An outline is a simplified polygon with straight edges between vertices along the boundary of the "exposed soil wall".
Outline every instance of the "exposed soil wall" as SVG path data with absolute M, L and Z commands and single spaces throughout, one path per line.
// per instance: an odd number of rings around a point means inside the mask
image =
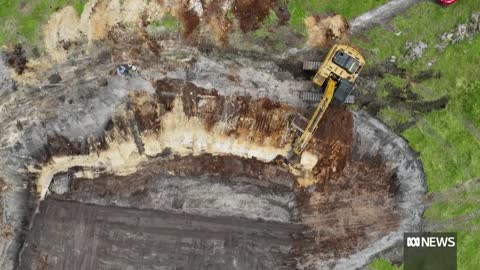
M 270 162 L 279 154 L 285 154 L 295 137 L 289 125 L 295 111 L 292 107 L 263 98 L 219 96 L 216 91 L 204 89 L 180 80 L 160 80 L 155 82 L 156 91 L 153 95 L 145 92 L 130 93 L 124 107 L 120 106 L 105 131 L 104 150 L 98 147 L 92 152 L 71 151 L 67 146 L 79 144 L 62 138 L 54 140 L 58 145 L 49 147 L 53 162 L 45 166 L 40 173 L 39 184 L 44 195 L 54 173 L 65 172 L 81 165 L 90 169 L 70 172 L 77 176 L 67 197 L 88 203 L 157 209 L 215 216 L 227 215 L 286 222 L 298 222 L 306 226 L 293 245 L 291 256 L 301 265 L 309 266 L 311 256 L 324 261 L 347 257 L 398 228 L 401 214 L 396 201 L 396 195 L 398 191 L 395 173 L 385 164 L 380 156 L 357 156 L 354 152 L 353 118 L 351 112 L 339 107 L 332 107 L 325 116 L 320 128 L 306 154 L 314 157 L 313 167 L 301 162 L 302 170 L 285 170 Z M 290 193 L 290 201 L 293 205 L 288 206 L 288 199 L 280 199 L 283 195 L 270 196 L 266 205 L 255 195 L 248 201 L 232 194 L 228 205 L 216 204 L 223 201 L 231 191 L 223 191 L 210 198 L 207 193 L 201 194 L 205 187 L 187 182 L 194 178 L 207 179 L 254 179 L 254 186 L 274 188 L 280 184 Z M 169 186 L 190 196 L 181 197 L 163 192 L 154 192 L 160 186 L 167 190 Z M 171 179 L 155 184 L 152 179 L 164 179 L 167 174 Z M 177 178 L 173 176 L 187 177 L 187 181 Z M 181 187 L 181 183 L 187 183 L 187 187 Z M 211 203 L 203 205 L 202 200 Z M 160 158 L 156 163 L 151 161 Z

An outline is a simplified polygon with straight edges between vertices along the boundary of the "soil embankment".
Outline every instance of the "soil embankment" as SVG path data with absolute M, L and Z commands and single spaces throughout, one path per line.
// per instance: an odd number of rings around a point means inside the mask
M 355 139 L 352 114 L 343 108 L 333 107 L 327 112 L 318 132 L 306 153 L 311 158 L 302 158 L 299 170 L 290 171 L 271 162 L 276 155 L 285 153 L 295 138 L 289 124 L 297 109 L 265 98 L 257 99 L 242 96 L 227 97 L 218 95 L 217 91 L 205 89 L 180 80 L 157 80 L 155 84 L 155 93 L 137 92 L 129 95 L 124 106 L 120 106 L 104 132 L 104 146 L 91 153 L 70 148 L 80 144 L 74 140 L 51 138 L 49 148 L 55 162 L 44 167 L 41 177 L 55 173 L 68 174 L 72 178 L 66 193 L 52 196 L 59 198 L 106 206 L 117 206 L 200 215 L 213 218 L 227 216 L 302 225 L 302 229 L 296 231 L 289 245 L 289 255 L 284 257 L 284 264 L 309 264 L 311 256 L 326 261 L 347 257 L 396 230 L 400 223 L 400 210 L 395 200 L 398 190 L 394 171 L 385 165 L 380 157 L 360 156 L 355 152 Z M 117 148 L 122 151 L 122 141 L 130 142 L 129 151 L 120 159 L 115 155 L 103 154 Z M 43 188 L 49 186 L 47 179 L 39 179 Z M 54 185 L 58 178 L 53 176 Z

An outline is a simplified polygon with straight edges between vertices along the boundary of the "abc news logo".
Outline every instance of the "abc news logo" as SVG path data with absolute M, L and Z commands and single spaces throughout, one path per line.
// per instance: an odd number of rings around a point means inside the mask
M 407 247 L 431 247 L 448 248 L 446 247 L 452 248 L 456 246 L 456 240 L 454 236 L 446 237 L 424 236 L 419 236 L 417 237 L 407 237 L 406 242 Z
M 405 233 L 404 238 L 404 270 L 457 270 L 457 237 L 456 233 L 438 233 L 425 232 L 421 233 Z

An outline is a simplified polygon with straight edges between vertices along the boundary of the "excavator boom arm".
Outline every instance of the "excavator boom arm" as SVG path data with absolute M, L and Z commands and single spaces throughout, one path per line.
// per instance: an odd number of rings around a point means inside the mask
M 296 155 L 301 155 L 305 149 L 312 138 L 314 134 L 317 129 L 320 122 L 334 95 L 334 93 L 337 83 L 333 78 L 328 78 L 327 85 L 325 89 L 323 97 L 316 109 L 313 115 L 303 133 L 296 141 L 293 150 Z

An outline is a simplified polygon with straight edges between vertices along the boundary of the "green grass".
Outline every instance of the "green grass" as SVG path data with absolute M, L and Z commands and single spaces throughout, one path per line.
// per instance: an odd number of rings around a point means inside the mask
M 457 248 L 458 262 L 458 269 L 462 270 L 462 269 L 466 270 L 475 269 L 480 269 L 480 232 L 476 231 L 472 232 L 458 232 L 458 244 Z
M 275 26 L 278 22 L 278 18 L 273 10 L 271 10 L 269 14 L 261 24 L 260 26 L 261 27 L 256 30 L 252 32 L 253 37 L 258 38 L 264 38 L 271 37 L 272 35 L 271 28 Z
M 440 41 L 440 34 L 453 30 L 457 24 L 468 22 L 472 13 L 480 11 L 480 0 L 465 0 L 445 9 L 430 1 L 425 1 L 410 9 L 404 15 L 395 17 L 390 23 L 391 28 L 377 27 L 354 39 L 354 44 L 364 49 L 368 66 L 373 67 L 389 60 L 391 56 L 396 56 L 398 66 L 407 70 L 407 78 L 411 78 L 422 71 L 429 70 L 427 63 L 433 63 L 431 70 L 442 75 L 438 78 L 432 78 L 422 82 L 412 84 L 414 92 L 420 95 L 423 100 L 432 100 L 448 95 L 449 103 L 446 109 L 423 114 L 415 111 L 405 112 L 386 107 L 381 110 L 378 116 L 388 124 L 392 126 L 405 120 L 406 116 L 415 114 L 422 116 L 420 121 L 402 134 L 414 149 L 419 152 L 425 170 L 429 192 L 444 192 L 450 188 L 480 176 L 480 74 L 477 67 L 480 62 L 480 33 L 472 40 L 465 40 L 458 44 L 448 46 L 445 50 L 439 51 L 435 47 Z M 480 212 L 479 200 L 480 190 L 467 190 L 446 201 L 435 202 L 427 211 L 425 216 L 429 221 L 449 224 L 459 217 Z M 467 230 L 463 227 L 459 232 L 458 259 L 459 270 L 480 269 L 480 232 Z M 415 61 L 408 61 L 403 58 L 406 41 L 423 42 L 428 45 L 423 57 Z M 377 97 L 382 98 L 388 95 L 387 82 L 399 87 L 403 83 L 408 83 L 408 79 L 392 75 L 388 75 L 378 81 Z M 371 269 L 396 269 L 384 260 L 372 262 Z M 479 218 L 469 223 L 466 227 L 478 227 Z M 457 231 L 454 225 L 444 230 Z
M 385 97 L 389 95 L 388 87 L 393 87 L 402 89 L 403 88 L 407 85 L 407 81 L 404 79 L 400 78 L 400 77 L 389 74 L 385 74 L 383 78 L 379 81 L 377 89 L 378 89 L 377 93 L 376 93 L 378 97 Z
M 452 186 L 480 175 L 480 145 L 477 132 L 472 127 L 480 127 L 480 82 L 480 76 L 478 72 L 478 64 L 480 60 L 480 35 L 473 40 L 450 46 L 440 53 L 434 46 L 440 42 L 439 36 L 443 33 L 450 31 L 459 23 L 466 23 L 474 11 L 480 11 L 480 1 L 472 0 L 465 0 L 460 4 L 444 8 L 430 1 L 421 2 L 414 8 L 410 9 L 402 16 L 395 17 L 391 23 L 393 30 L 389 31 L 381 27 L 374 28 L 366 33 L 363 38 L 354 39 L 354 43 L 362 48 L 366 48 L 367 65 L 374 66 L 387 60 L 393 55 L 397 56 L 399 66 L 405 68 L 411 77 L 428 68 L 426 62 L 433 61 L 432 70 L 440 72 L 442 77 L 430 79 L 413 85 L 413 90 L 426 100 L 435 99 L 446 95 L 450 98 L 447 109 L 440 111 L 435 111 L 426 115 L 423 120 L 403 134 L 414 148 L 420 152 L 427 176 L 429 191 L 440 191 Z M 416 61 L 408 62 L 403 59 L 405 45 L 406 41 L 423 41 L 429 46 L 423 57 Z M 389 109 L 384 109 L 380 115 L 385 117 L 384 121 L 393 124 L 394 116 L 403 114 L 403 112 L 393 112 Z M 388 94 L 384 86 L 387 82 L 396 81 L 387 75 L 384 79 L 380 79 L 378 92 L 380 96 Z M 397 80 L 400 85 L 404 79 L 397 76 Z M 470 128 L 464 123 L 471 123 Z M 399 117 L 400 122 L 405 120 Z
M 402 266 L 398 267 L 397 267 L 393 265 L 388 261 L 384 259 L 378 259 L 374 261 L 369 265 L 369 266 L 371 270 L 402 270 L 403 268 Z
M 154 27 L 163 27 L 167 30 L 173 32 L 178 31 L 180 28 L 180 24 L 177 19 L 168 13 L 167 13 L 159 20 L 153 21 L 150 25 Z
M 442 202 L 436 203 L 431 206 L 426 213 L 426 217 L 432 220 L 445 219 L 453 218 L 461 215 L 465 215 L 479 210 L 478 208 L 479 200 L 473 201 L 465 201 L 459 200 L 461 201 L 456 201 Z
M 471 179 L 480 176 L 480 142 L 479 138 L 480 130 L 480 94 L 480 75 L 473 71 L 479 66 L 476 61 L 480 61 L 480 35 L 471 42 L 466 42 L 449 47 L 443 54 L 439 56 L 438 62 L 434 68 L 442 70 L 442 78 L 425 81 L 424 85 L 438 91 L 440 95 L 447 94 L 450 99 L 449 105 L 445 110 L 433 112 L 425 116 L 424 120 L 411 129 L 406 131 L 404 135 L 410 143 L 421 155 L 428 181 L 428 187 L 430 192 L 441 191 L 460 183 Z M 457 77 L 449 73 L 454 71 Z M 457 80 L 461 77 L 462 84 Z M 455 66 L 454 70 L 449 66 Z
M 79 15 L 82 11 L 87 0 L 35 0 L 31 1 L 11 0 L 0 0 L 0 16 L 2 19 L 2 24 L 0 24 L 0 44 L 24 42 L 34 43 L 39 40 L 41 32 L 40 30 L 41 25 L 47 21 L 49 16 L 57 10 L 68 5 L 72 5 Z M 21 2 L 25 3 L 25 6 L 22 11 Z
M 290 0 L 288 3 L 288 9 L 291 15 L 290 24 L 293 28 L 295 30 L 301 33 L 305 32 L 304 20 L 306 16 L 331 12 L 342 15 L 349 19 L 351 19 L 380 5 L 387 2 L 389 0 L 364 0 L 360 1 L 342 0 Z
M 406 114 L 394 109 L 390 107 L 385 107 L 380 110 L 378 117 L 385 123 L 389 126 L 391 127 L 395 127 L 395 125 L 405 123 L 409 121 L 409 116 Z
M 403 16 L 397 16 L 389 23 L 392 27 L 392 30 L 387 30 L 382 27 L 377 27 L 369 31 L 359 38 L 354 39 L 353 42 L 360 47 L 365 49 L 369 62 L 366 63 L 371 66 L 375 65 L 379 62 L 385 61 L 392 56 L 397 56 L 398 62 L 401 66 L 407 68 L 409 71 L 416 72 L 426 69 L 428 62 L 437 58 L 438 52 L 434 46 L 440 42 L 439 36 L 443 33 L 454 29 L 457 24 L 464 23 L 468 21 L 473 11 L 480 11 L 480 1 L 474 0 L 464 0 L 460 5 L 453 5 L 446 8 L 441 7 L 433 1 L 423 1 L 407 11 Z M 423 57 L 417 61 L 411 62 L 407 62 L 401 57 L 405 51 L 405 42 L 410 41 L 416 42 L 421 41 L 427 44 L 428 47 Z

